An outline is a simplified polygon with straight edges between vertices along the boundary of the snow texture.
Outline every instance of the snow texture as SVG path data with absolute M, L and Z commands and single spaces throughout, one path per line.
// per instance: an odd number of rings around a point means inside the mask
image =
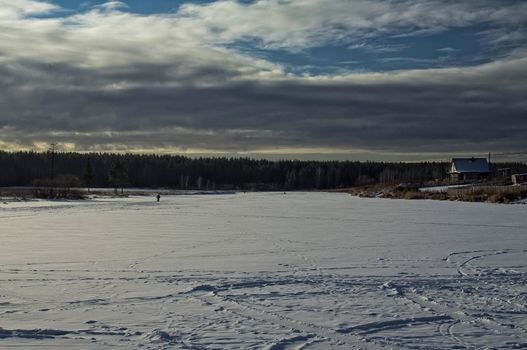
M 78 202 L 0 202 L 0 349 L 136 349 L 394 349 L 463 349 L 486 348 L 512 349 L 527 348 L 527 206 L 452 202 L 392 200 L 358 198 L 343 194 L 305 193 L 253 193 L 216 195 L 164 196 L 159 204 L 153 198 L 101 199 Z
M 449 189 L 464 188 L 472 186 L 472 184 L 463 184 L 461 185 L 453 185 L 439 186 L 425 187 L 419 188 L 419 191 L 423 192 L 440 193 L 447 193 Z

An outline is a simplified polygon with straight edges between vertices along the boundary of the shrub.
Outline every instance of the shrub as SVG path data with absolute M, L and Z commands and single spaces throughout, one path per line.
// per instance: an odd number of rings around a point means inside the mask
M 494 194 L 489 197 L 488 201 L 492 203 L 510 203 L 518 199 L 519 199 L 518 195 L 511 193 L 497 193 L 499 194 Z
M 426 197 L 424 193 L 417 191 L 409 191 L 405 193 L 404 194 L 403 198 L 406 199 L 423 199 Z

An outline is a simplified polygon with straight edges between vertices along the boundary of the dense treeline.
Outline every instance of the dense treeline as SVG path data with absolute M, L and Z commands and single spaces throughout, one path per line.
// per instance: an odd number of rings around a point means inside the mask
M 53 171 L 54 178 L 77 179 L 83 185 L 94 187 L 129 187 L 190 189 L 209 190 L 235 189 L 272 190 L 329 189 L 349 187 L 384 182 L 401 182 L 426 181 L 445 178 L 449 164 L 434 162 L 408 163 L 366 162 L 273 161 L 238 158 L 204 158 L 194 159 L 181 156 L 93 153 L 89 154 L 69 153 L 57 153 L 54 158 Z M 52 173 L 51 153 L 21 152 L 0 152 L 0 186 L 31 186 L 50 178 Z M 501 167 L 526 168 L 521 163 L 501 165 Z

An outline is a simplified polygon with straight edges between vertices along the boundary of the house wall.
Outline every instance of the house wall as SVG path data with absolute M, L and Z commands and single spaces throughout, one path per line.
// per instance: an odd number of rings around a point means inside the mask
M 454 174 L 450 174 L 450 177 L 451 181 L 455 182 L 468 181 L 476 181 L 483 180 L 488 178 L 490 174 L 488 173 L 452 173 Z

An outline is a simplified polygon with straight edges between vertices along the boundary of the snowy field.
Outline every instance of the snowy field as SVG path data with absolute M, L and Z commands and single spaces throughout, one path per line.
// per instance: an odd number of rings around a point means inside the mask
M 358 348 L 462 349 L 485 348 L 513 349 L 527 347 L 527 205 L 363 199 L 343 194 L 305 193 L 252 193 L 223 195 L 165 196 L 159 204 L 153 198 L 103 199 L 80 202 L 56 202 L 0 203 L 0 349 L 351 349 Z

